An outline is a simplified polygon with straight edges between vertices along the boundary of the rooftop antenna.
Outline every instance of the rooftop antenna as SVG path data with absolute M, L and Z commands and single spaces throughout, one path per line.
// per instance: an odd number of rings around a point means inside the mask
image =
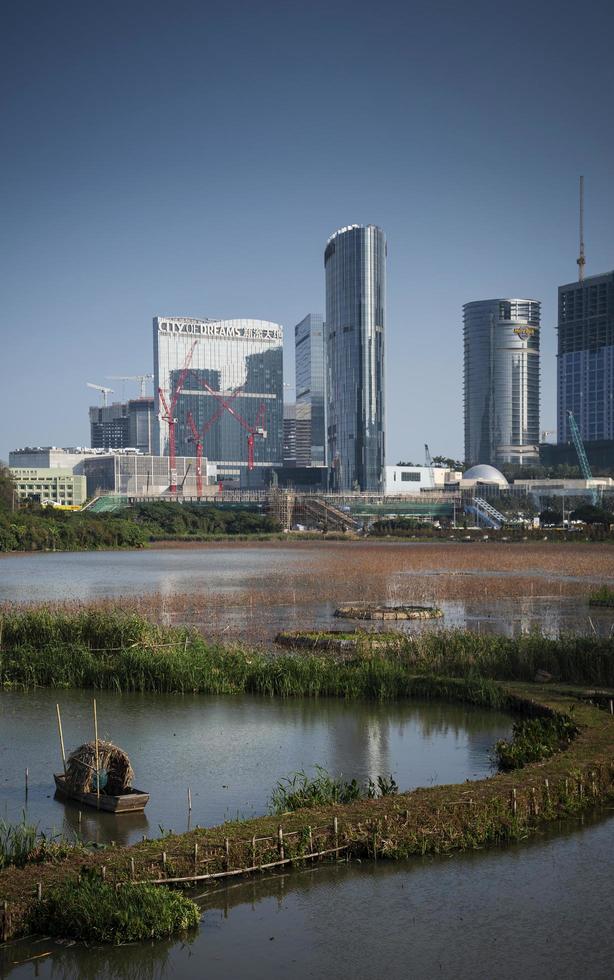
M 579 269 L 579 282 L 583 284 L 584 278 L 585 257 L 584 236 L 584 177 L 580 175 L 579 182 L 579 195 L 580 201 L 579 224 L 579 229 L 580 247 L 579 256 L 577 262 Z

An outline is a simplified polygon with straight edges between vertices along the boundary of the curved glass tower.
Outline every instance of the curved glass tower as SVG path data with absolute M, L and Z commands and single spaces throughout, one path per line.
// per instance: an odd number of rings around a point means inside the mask
M 479 463 L 497 466 L 507 463 L 522 465 L 539 461 L 539 358 L 540 302 L 527 299 L 494 299 L 464 304 L 464 392 L 465 460 L 469 465 Z
M 328 463 L 331 468 L 333 489 L 340 491 L 357 490 L 378 492 L 382 490 L 385 452 L 384 411 L 385 296 L 386 288 L 386 239 L 383 231 L 375 225 L 353 225 L 339 230 L 328 239 L 324 255 L 326 283 L 327 434 Z

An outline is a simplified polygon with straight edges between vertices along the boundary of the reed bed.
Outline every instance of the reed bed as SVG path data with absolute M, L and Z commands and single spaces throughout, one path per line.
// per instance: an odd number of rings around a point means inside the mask
M 614 643 L 592 635 L 571 635 L 552 640 L 534 632 L 512 638 L 454 630 L 403 636 L 377 647 L 357 648 L 356 656 L 343 660 L 302 652 L 275 656 L 240 645 L 228 646 L 209 641 L 194 629 L 160 626 L 134 613 L 82 609 L 77 612 L 13 608 L 0 614 L 0 685 L 25 689 L 37 686 L 94 688 L 124 691 L 227 693 L 251 693 L 273 696 L 333 696 L 385 700 L 416 695 L 453 696 L 455 678 L 471 678 L 478 686 L 494 679 L 533 681 L 537 671 L 544 671 L 563 683 L 614 686 Z

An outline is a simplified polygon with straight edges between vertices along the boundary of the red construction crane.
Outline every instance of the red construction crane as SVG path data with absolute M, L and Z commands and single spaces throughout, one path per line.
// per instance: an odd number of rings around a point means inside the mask
M 196 471 L 197 493 L 199 499 L 202 495 L 202 469 L 203 447 L 204 437 L 211 428 L 215 422 L 219 420 L 225 409 L 223 404 L 221 405 L 214 414 L 203 426 L 202 434 L 199 433 L 193 418 L 192 413 L 188 410 L 187 417 L 187 421 L 192 433 L 193 440 L 196 447 Z M 234 399 L 241 389 L 237 388 L 232 393 L 229 400 Z
M 232 415 L 248 433 L 247 439 L 248 451 L 248 471 L 254 470 L 254 436 L 258 435 L 263 438 L 267 438 L 267 432 L 262 425 L 266 409 L 265 404 L 261 403 L 259 407 L 254 426 L 251 426 L 229 403 L 221 394 L 210 387 L 207 383 L 203 381 L 201 386 L 217 399 L 221 403 L 222 407 Z
M 169 429 L 169 465 L 170 473 L 169 490 L 172 495 L 177 493 L 176 439 L 175 428 L 177 420 L 174 416 L 174 411 L 185 380 L 187 376 L 197 341 L 195 339 L 187 356 L 175 390 L 171 395 L 170 406 L 161 387 L 158 388 L 158 395 L 164 411 L 159 413 L 159 421 L 167 422 Z

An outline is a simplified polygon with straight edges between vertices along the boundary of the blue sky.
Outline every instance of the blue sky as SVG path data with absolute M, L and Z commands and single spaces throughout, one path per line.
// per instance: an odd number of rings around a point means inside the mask
M 378 223 L 388 237 L 387 406 L 388 460 L 422 459 L 425 440 L 434 454 L 462 455 L 462 303 L 505 294 L 542 299 L 542 429 L 555 428 L 556 287 L 576 278 L 578 175 L 586 180 L 587 275 L 613 268 L 614 132 L 611 122 L 614 64 L 611 51 L 614 11 L 612 3 L 459 3 L 269 2 L 61 2 L 20 2 L 4 7 L 0 44 L 2 129 L 0 253 L 3 271 L 0 457 L 24 444 L 84 445 L 89 438 L 85 381 L 152 370 L 151 318 L 155 313 L 259 317 L 280 322 L 287 328 L 287 381 L 293 381 L 292 328 L 307 312 L 324 310 L 323 248 L 328 235 L 346 223 Z

